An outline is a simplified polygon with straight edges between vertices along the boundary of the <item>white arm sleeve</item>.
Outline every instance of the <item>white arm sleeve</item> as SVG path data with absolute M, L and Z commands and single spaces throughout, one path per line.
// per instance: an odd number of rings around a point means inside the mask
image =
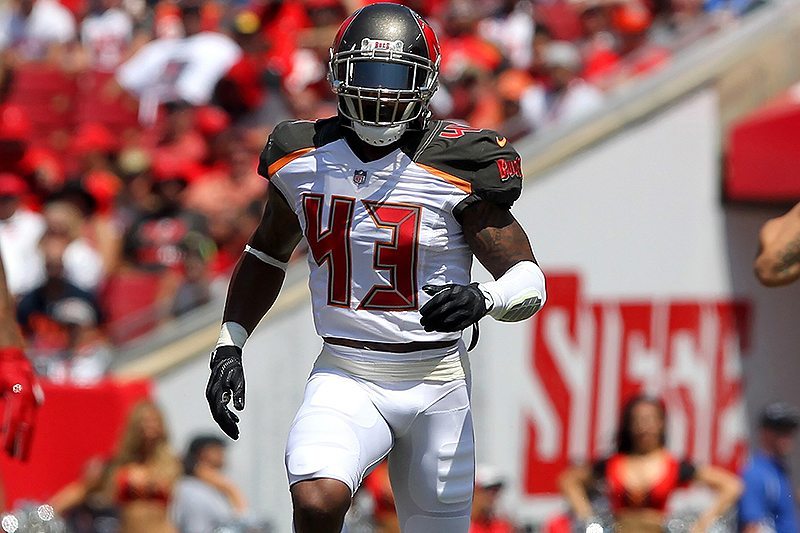
M 514 322 L 524 320 L 530 317 L 544 305 L 546 298 L 545 277 L 538 265 L 531 261 L 521 261 L 513 266 L 497 280 L 479 284 L 478 286 L 486 297 L 490 306 L 489 315 L 499 321 Z

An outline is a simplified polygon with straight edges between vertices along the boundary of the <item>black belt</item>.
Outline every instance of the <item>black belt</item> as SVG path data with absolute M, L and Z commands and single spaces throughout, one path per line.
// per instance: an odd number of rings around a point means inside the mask
M 417 341 L 405 343 L 393 343 L 371 342 L 351 339 L 328 337 L 323 337 L 324 342 L 335 345 L 344 346 L 357 349 L 395 353 L 406 353 L 427 350 L 447 348 L 457 344 L 460 340 L 432 341 Z

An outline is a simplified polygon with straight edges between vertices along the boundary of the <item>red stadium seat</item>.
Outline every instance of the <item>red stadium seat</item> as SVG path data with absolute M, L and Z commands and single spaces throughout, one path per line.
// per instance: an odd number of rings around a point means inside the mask
M 47 146 L 60 151 L 65 149 L 68 143 L 77 88 L 74 77 L 55 67 L 34 63 L 22 65 L 14 70 L 8 103 L 22 108 L 32 123 L 34 144 Z
M 110 277 L 106 282 L 101 292 L 100 299 L 100 304 L 106 318 L 107 324 L 106 329 L 113 342 L 118 344 L 130 340 L 148 332 L 156 326 L 159 318 L 153 310 L 155 305 L 159 288 L 159 274 L 132 270 L 118 273 Z
M 123 141 L 141 127 L 138 123 L 138 105 L 136 101 L 122 90 L 118 88 L 114 82 L 112 73 L 87 71 L 80 76 L 78 80 L 77 102 L 75 108 L 74 119 L 76 124 L 93 123 L 101 123 L 115 133 L 119 139 Z

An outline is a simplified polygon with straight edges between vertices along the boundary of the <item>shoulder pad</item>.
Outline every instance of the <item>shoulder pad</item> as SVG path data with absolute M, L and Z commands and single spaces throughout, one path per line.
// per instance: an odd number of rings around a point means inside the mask
M 258 174 L 267 179 L 279 169 L 293 159 L 323 145 L 334 141 L 341 137 L 341 130 L 337 116 L 315 121 L 294 120 L 281 122 L 275 127 L 270 135 L 267 143 L 260 156 L 258 168 Z
M 451 175 L 468 183 L 469 192 L 474 202 L 479 199 L 492 202 L 505 207 L 510 207 L 521 193 L 522 183 L 522 173 L 520 156 L 505 137 L 492 130 L 473 128 L 455 123 L 442 121 L 432 125 L 429 135 L 423 142 L 423 147 L 416 157 L 417 163 Z

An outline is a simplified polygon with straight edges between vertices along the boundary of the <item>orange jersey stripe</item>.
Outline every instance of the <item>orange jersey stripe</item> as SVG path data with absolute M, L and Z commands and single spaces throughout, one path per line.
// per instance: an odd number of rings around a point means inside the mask
M 309 147 L 294 151 L 282 157 L 268 166 L 268 175 L 272 176 L 282 168 L 292 161 L 314 150 L 316 147 Z
M 470 182 L 461 178 L 427 165 L 420 163 L 416 163 L 417 165 L 433 175 L 445 180 L 466 193 L 471 194 L 472 192 L 472 187 Z

